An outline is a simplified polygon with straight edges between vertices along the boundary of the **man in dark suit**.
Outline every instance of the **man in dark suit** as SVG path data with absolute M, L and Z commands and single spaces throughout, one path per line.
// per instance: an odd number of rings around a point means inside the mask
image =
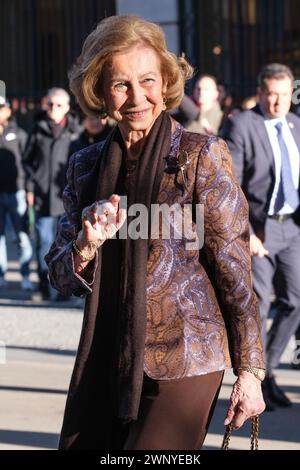
M 258 77 L 258 105 L 252 109 L 239 114 L 227 121 L 221 136 L 226 139 L 230 149 L 238 178 L 249 203 L 251 229 L 250 240 L 250 247 L 252 258 L 254 288 L 259 299 L 267 361 L 267 376 L 264 382 L 264 397 L 269 411 L 273 410 L 275 405 L 282 406 L 291 406 L 291 402 L 275 382 L 272 370 L 278 366 L 282 354 L 289 340 L 296 330 L 300 320 L 300 217 L 299 202 L 300 118 L 289 112 L 293 91 L 293 74 L 289 68 L 280 64 L 271 64 L 264 67 Z M 270 330 L 266 335 L 266 324 L 273 288 L 276 294 L 277 306 L 277 314 Z

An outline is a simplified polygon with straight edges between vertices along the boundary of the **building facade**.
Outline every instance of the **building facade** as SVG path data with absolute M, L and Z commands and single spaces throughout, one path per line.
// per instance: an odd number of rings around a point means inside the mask
M 75 59 L 79 54 L 85 37 L 102 18 L 115 14 L 115 2 L 108 0 L 0 0 L 0 55 L 1 59 L 0 78 L 5 82 L 8 96 L 24 97 L 31 98 L 36 101 L 52 86 L 68 86 L 67 72 Z
M 199 71 L 209 73 L 214 75 L 235 94 L 240 98 L 253 94 L 256 87 L 256 79 L 259 69 L 265 64 L 273 62 L 279 62 L 290 66 L 296 77 L 300 77 L 300 13 L 299 0 L 179 0 L 180 32 L 180 43 L 182 50 L 186 50 L 190 59 Z
M 169 48 L 177 54 L 183 53 L 194 66 L 197 72 L 213 74 L 239 98 L 253 94 L 255 90 L 257 73 L 263 64 L 275 61 L 285 63 L 293 69 L 296 77 L 300 77 L 300 17 L 299 0 L 152 0 L 148 2 L 139 0 L 0 0 L 0 46 L 1 60 L 0 79 L 6 82 L 8 96 L 27 97 L 36 100 L 51 86 L 68 86 L 67 71 L 79 53 L 84 39 L 98 21 L 108 15 L 134 13 L 160 24 L 165 31 Z

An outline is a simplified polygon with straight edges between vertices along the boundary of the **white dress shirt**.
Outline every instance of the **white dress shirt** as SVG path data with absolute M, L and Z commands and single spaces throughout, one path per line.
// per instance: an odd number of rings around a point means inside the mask
M 275 126 L 278 122 L 282 122 L 282 135 L 288 150 L 293 182 L 296 189 L 298 189 L 299 185 L 300 163 L 300 159 L 299 152 L 288 123 L 285 117 L 283 118 L 265 119 L 265 124 L 266 128 L 273 152 L 273 154 L 275 165 L 275 183 L 268 211 L 268 215 L 273 215 L 275 203 L 279 187 L 281 171 L 281 153 Z M 277 214 L 289 214 L 295 211 L 286 202 Z

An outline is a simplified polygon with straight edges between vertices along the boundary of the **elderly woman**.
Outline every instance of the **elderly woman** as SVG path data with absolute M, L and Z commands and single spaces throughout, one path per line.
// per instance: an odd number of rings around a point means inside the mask
M 183 58 L 178 59 L 167 50 L 164 35 L 158 26 L 135 16 L 120 16 L 103 19 L 86 40 L 81 54 L 70 75 L 71 88 L 84 112 L 94 115 L 108 115 L 118 123 L 104 143 L 98 143 L 76 153 L 71 157 L 64 194 L 65 215 L 60 222 L 56 239 L 47 257 L 52 285 L 64 295 L 86 296 L 82 332 L 68 396 L 60 444 L 60 449 L 201 449 L 217 398 L 225 368 L 233 367 L 237 376 L 225 422 L 240 427 L 246 419 L 262 412 L 264 408 L 260 382 L 264 374 L 259 314 L 251 283 L 247 203 L 232 172 L 231 160 L 226 144 L 218 138 L 187 132 L 165 112 L 176 107 L 182 99 L 185 80 L 191 76 L 191 68 Z M 129 227 L 136 203 L 144 206 L 150 214 L 152 205 L 204 207 L 203 248 L 186 246 L 189 236 L 162 236 L 162 225 L 144 230 L 149 220 L 143 219 L 135 233 Z M 121 207 L 126 195 L 128 211 Z M 191 239 L 196 231 L 194 216 Z M 170 226 L 176 224 L 170 215 Z

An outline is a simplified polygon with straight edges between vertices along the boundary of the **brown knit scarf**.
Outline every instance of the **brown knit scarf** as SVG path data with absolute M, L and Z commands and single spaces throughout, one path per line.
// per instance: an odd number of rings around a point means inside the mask
M 101 273 L 101 278 L 105 280 L 100 285 L 100 299 L 98 315 L 102 315 L 102 308 L 109 315 L 110 319 L 115 318 L 115 335 L 118 339 L 112 366 L 115 370 L 117 377 L 118 399 L 118 415 L 123 419 L 135 419 L 137 416 L 143 380 L 144 352 L 146 325 L 146 281 L 149 240 L 141 239 L 133 240 L 129 237 L 125 240 L 112 240 L 108 243 L 103 245 L 103 258 Z M 151 214 L 151 204 L 156 203 L 165 164 L 164 157 L 170 152 L 171 130 L 171 121 L 168 113 L 162 113 L 156 121 L 149 135 L 138 164 L 132 186 L 128 195 L 128 207 L 135 203 L 140 203 L 146 206 Z M 108 197 L 112 194 L 123 190 L 124 178 L 124 150 L 117 132 L 107 147 L 102 163 L 99 174 L 96 199 L 100 200 Z M 103 288 L 108 279 L 120 279 L 120 285 L 116 282 L 107 289 Z M 111 302 L 113 298 L 115 311 L 112 315 Z M 113 385 L 115 377 L 111 377 Z

